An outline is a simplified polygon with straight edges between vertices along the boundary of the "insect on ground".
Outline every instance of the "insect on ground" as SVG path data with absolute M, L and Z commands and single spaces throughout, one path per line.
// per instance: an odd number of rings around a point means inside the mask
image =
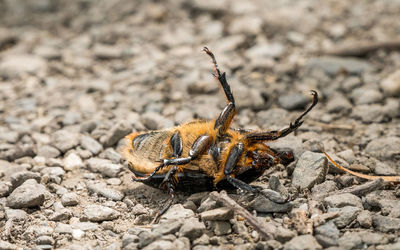
M 154 221 L 158 221 L 161 215 L 170 207 L 174 200 L 176 190 L 192 193 L 209 190 L 235 188 L 255 194 L 260 194 L 277 203 L 285 203 L 289 197 L 284 197 L 275 191 L 264 189 L 261 193 L 260 188 L 248 185 L 263 174 L 265 170 L 279 163 L 286 165 L 295 160 L 291 150 L 279 150 L 269 147 L 267 143 L 286 136 L 300 127 L 303 123 L 303 118 L 318 103 L 318 95 L 316 91 L 311 91 L 313 98 L 311 105 L 287 127 L 281 130 L 273 131 L 258 131 L 229 128 L 236 113 L 236 103 L 229 84 L 226 79 L 226 74 L 220 71 L 216 60 L 212 52 L 206 46 L 203 51 L 211 58 L 214 69 L 214 75 L 226 96 L 227 104 L 216 119 L 208 121 L 202 120 L 197 120 L 168 129 L 146 132 L 136 132 L 127 136 L 127 143 L 122 153 L 129 163 L 129 168 L 133 174 L 133 180 L 142 182 L 153 187 L 164 189 L 169 193 L 170 197 L 166 204 L 156 216 Z

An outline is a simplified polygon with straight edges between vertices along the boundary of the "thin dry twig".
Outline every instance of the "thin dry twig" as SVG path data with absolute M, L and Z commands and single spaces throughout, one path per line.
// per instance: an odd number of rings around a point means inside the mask
M 226 191 L 223 190 L 219 193 L 215 191 L 210 193 L 210 197 L 214 200 L 218 202 L 221 202 L 223 205 L 232 209 L 236 215 L 239 215 L 243 217 L 247 222 L 250 225 L 266 240 L 272 239 L 274 234 L 275 228 L 267 225 L 266 224 L 259 221 L 248 211 L 237 203 L 227 195 Z
M 361 185 L 356 185 L 337 191 L 328 194 L 330 195 L 337 194 L 350 193 L 357 196 L 362 196 L 381 188 L 384 184 L 384 180 L 382 178 L 378 178 L 380 179 L 373 180 L 365 183 Z
M 321 54 L 337 56 L 354 56 L 361 57 L 366 55 L 371 52 L 382 49 L 387 50 L 400 50 L 400 39 L 395 39 L 397 40 L 383 41 L 379 41 L 364 43 L 358 43 L 355 45 L 346 46 L 342 46 L 337 48 L 325 51 L 324 50 Z

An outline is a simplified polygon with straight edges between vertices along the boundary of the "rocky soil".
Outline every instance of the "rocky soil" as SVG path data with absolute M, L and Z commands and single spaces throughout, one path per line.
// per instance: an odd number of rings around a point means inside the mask
M 376 175 L 399 175 L 400 170 L 400 46 L 385 46 L 378 42 L 398 41 L 400 1 L 323 1 L 307 0 L 297 1 L 169 0 L 165 1 L 91 0 L 55 0 L 13 1 L 0 1 L 0 249 L 236 249 L 400 249 L 400 189 L 393 184 L 371 183 L 340 172 L 327 163 L 320 151 L 320 144 L 342 165 L 356 171 Z M 206 45 L 214 52 L 221 67 L 226 72 L 239 109 L 234 123 L 235 127 L 272 130 L 286 127 L 311 101 L 310 90 L 317 90 L 321 101 L 306 118 L 304 124 L 296 133 L 269 145 L 293 149 L 297 160 L 286 168 L 279 165 L 264 174 L 255 184 L 266 188 L 280 180 L 280 189 L 292 193 L 292 202 L 281 205 L 240 192 L 234 193 L 230 196 L 275 231 L 269 240 L 264 239 L 240 217 L 210 198 L 209 193 L 178 194 L 177 202 L 162 218 L 158 225 L 148 226 L 168 197 L 164 192 L 132 181 L 127 165 L 120 152 L 126 134 L 136 131 L 163 129 L 197 118 L 215 119 L 226 103 L 213 77 L 210 60 L 201 49 Z M 326 54 L 342 46 L 360 48 L 365 42 L 383 45 L 349 58 L 346 53 Z

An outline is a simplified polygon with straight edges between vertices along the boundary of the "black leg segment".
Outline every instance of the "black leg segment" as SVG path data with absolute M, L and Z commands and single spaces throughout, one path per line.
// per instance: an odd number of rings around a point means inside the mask
M 244 190 L 250 192 L 254 194 L 260 194 L 267 198 L 276 203 L 283 203 L 287 201 L 287 199 L 282 197 L 278 192 L 271 190 L 267 189 L 266 191 L 261 191 L 257 188 L 253 187 L 239 179 L 233 177 L 232 174 L 233 170 L 237 164 L 243 152 L 243 143 L 239 143 L 231 149 L 228 156 L 227 160 L 225 164 L 224 173 L 228 182 L 238 189 Z
M 173 150 L 173 154 L 172 157 L 176 157 L 174 158 L 181 156 L 182 151 L 183 147 L 182 138 L 181 140 L 180 132 L 178 131 L 176 131 L 171 138 L 170 141 L 171 146 Z
M 214 54 L 206 47 L 204 47 L 204 51 L 211 57 L 214 67 L 214 71 L 215 71 L 214 75 L 218 80 L 224 92 L 228 102 L 227 106 L 226 106 L 217 119 L 213 128 L 218 130 L 218 136 L 219 136 L 226 132 L 230 125 L 232 120 L 236 113 L 235 101 L 229 84 L 227 83 L 225 71 L 222 75 L 218 67 Z
M 318 96 L 317 92 L 313 90 L 311 92 L 313 96 L 313 101 L 310 107 L 305 111 L 296 119 L 294 123 L 290 123 L 289 127 L 279 131 L 257 132 L 250 133 L 246 135 L 246 139 L 249 141 L 271 140 L 276 140 L 285 136 L 291 133 L 301 126 L 303 123 L 302 119 L 318 102 Z

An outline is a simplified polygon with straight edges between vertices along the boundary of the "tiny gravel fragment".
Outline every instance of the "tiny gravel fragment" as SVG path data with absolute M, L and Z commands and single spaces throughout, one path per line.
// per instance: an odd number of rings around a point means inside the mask
M 111 199 L 115 201 L 119 201 L 123 199 L 124 198 L 124 194 L 120 191 L 107 187 L 108 186 L 104 183 L 96 183 L 98 184 L 94 184 L 88 185 L 88 190 L 91 192 L 93 192 L 101 195 L 107 198 Z
M 100 205 L 90 205 L 85 208 L 83 212 L 88 217 L 89 221 L 95 222 L 99 222 L 104 221 L 113 220 L 119 217 L 121 215 L 117 211 L 111 208 Z
M 69 153 L 64 159 L 63 166 L 64 169 L 68 171 L 72 171 L 76 169 L 78 169 L 84 166 L 82 160 L 79 155 L 74 152 L 71 152 L 73 153 Z
M 218 208 L 211 210 L 206 211 L 200 214 L 202 220 L 208 220 L 213 221 L 218 220 L 220 221 L 229 220 L 233 218 L 233 210 L 229 208 L 223 207 L 219 208 Z
M 89 151 L 94 155 L 96 155 L 100 153 L 103 149 L 102 145 L 97 141 L 91 137 L 86 135 L 81 135 L 80 139 L 80 143 L 83 148 Z
M 77 194 L 73 192 L 69 192 L 71 193 L 66 193 L 62 195 L 61 200 L 62 205 L 65 206 L 74 206 L 78 204 L 79 202 L 79 198 Z
M 323 249 L 312 235 L 300 235 L 302 236 L 297 236 L 295 237 L 284 245 L 284 250 L 312 250 Z
M 201 236 L 205 230 L 206 229 L 204 223 L 200 222 L 198 219 L 194 218 L 189 218 L 191 219 L 187 219 L 184 224 L 180 229 L 179 233 L 180 237 L 182 236 L 187 237 L 192 241 L 197 238 Z

